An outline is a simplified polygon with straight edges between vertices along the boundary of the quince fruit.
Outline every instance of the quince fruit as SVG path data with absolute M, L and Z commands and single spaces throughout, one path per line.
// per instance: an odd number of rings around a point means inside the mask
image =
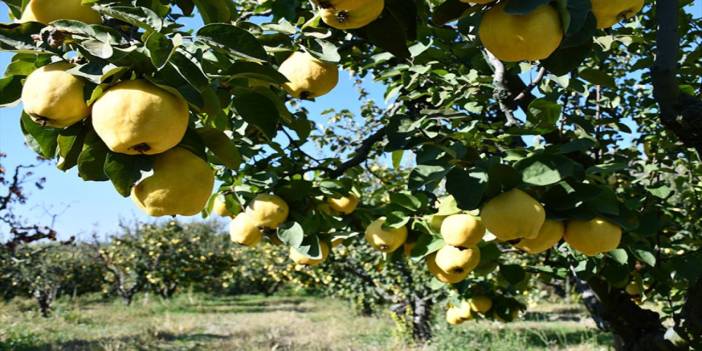
M 145 154 L 149 155 L 162 153 L 176 146 L 182 139 L 188 127 L 189 115 L 188 104 L 184 99 L 154 85 L 145 80 L 133 80 L 120 83 L 108 89 L 93 105 L 92 121 L 94 129 L 98 135 L 113 152 L 132 155 Z
M 157 156 L 154 162 L 152 175 L 142 180 L 132 188 L 131 197 L 136 204 L 149 215 L 154 216 L 178 215 L 189 216 L 197 214 L 205 207 L 214 186 L 214 172 L 206 161 L 184 148 L 177 147 Z
M 71 125 L 83 119 L 89 115 L 90 111 L 84 99 L 84 80 L 67 72 L 73 65 L 63 62 L 46 65 L 35 70 L 26 78 L 21 95 L 21 99 L 24 106 L 24 110 L 33 120 L 42 125 L 57 128 L 63 128 Z

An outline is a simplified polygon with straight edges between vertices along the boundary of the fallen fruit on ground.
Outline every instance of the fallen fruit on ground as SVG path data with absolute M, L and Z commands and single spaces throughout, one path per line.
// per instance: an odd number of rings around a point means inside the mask
M 317 0 L 317 3 L 320 8 L 320 14 L 322 21 L 331 27 L 344 30 L 349 29 L 355 29 L 363 27 L 372 22 L 380 16 L 384 8 L 384 0 Z
M 396 250 L 406 242 L 408 233 L 405 226 L 395 229 L 384 230 L 382 227 L 386 220 L 386 217 L 381 217 L 370 224 L 366 229 L 365 234 L 365 238 L 371 246 L 380 251 L 388 253 Z
M 313 99 L 324 95 L 330 92 L 337 85 L 339 73 L 337 65 L 330 63 L 324 62 L 304 52 L 294 52 L 279 66 L 279 71 L 290 81 L 282 85 L 293 97 L 305 99 Z
M 289 208 L 286 202 L 281 198 L 279 196 L 267 194 L 258 194 L 247 206 L 246 212 L 249 216 L 256 224 L 258 226 L 266 228 L 275 229 L 287 220 L 289 212 Z
M 329 254 L 329 247 L 327 243 L 321 240 L 319 243 L 320 244 L 321 256 L 320 258 L 312 258 L 302 253 L 293 247 L 290 248 L 289 256 L 292 261 L 299 265 L 310 266 L 314 266 L 320 264 L 325 261 Z
M 592 0 L 592 12 L 597 21 L 597 28 L 602 29 L 609 28 L 621 20 L 628 19 L 634 16 L 643 8 L 644 0 Z
M 542 205 L 528 194 L 521 190 L 516 188 L 501 194 L 487 202 L 481 209 L 481 219 L 486 228 L 501 241 L 506 241 L 524 238 L 533 238 L 537 236 L 545 220 L 545 211 Z
M 601 217 L 597 217 L 589 221 L 581 220 L 571 220 L 566 224 L 565 240 L 573 249 L 582 253 L 588 256 L 593 256 L 614 250 L 619 246 L 622 236 L 622 232 L 620 227 Z
M 22 89 L 21 98 L 25 112 L 38 124 L 56 128 L 63 128 L 71 125 L 87 117 L 90 112 L 84 98 L 84 90 L 85 84 L 84 80 L 66 72 L 74 66 L 66 62 L 60 62 L 47 65 L 37 69 L 28 76 Z
M 514 246 L 530 254 L 538 254 L 544 252 L 553 247 L 561 240 L 565 232 L 565 226 L 563 222 L 551 220 L 546 220 L 536 237 L 532 239 L 523 239 Z
M 186 149 L 178 147 L 157 156 L 154 161 L 153 174 L 142 180 L 132 188 L 131 197 L 134 202 L 149 215 L 154 216 L 178 215 L 191 216 L 199 213 L 205 207 L 214 186 L 214 172 L 206 161 Z
M 230 237 L 233 242 L 246 246 L 255 246 L 261 241 L 263 234 L 252 219 L 245 213 L 241 213 L 230 222 L 229 229 Z
M 188 105 L 184 99 L 156 86 L 145 80 L 133 80 L 120 83 L 108 89 L 93 105 L 92 118 L 93 127 L 98 135 L 113 152 L 134 155 L 145 154 L 149 155 L 162 153 L 174 147 L 182 140 L 188 126 L 189 114 Z
M 101 23 L 101 18 L 99 13 L 88 6 L 82 4 L 82 0 L 31 0 L 27 5 L 22 14 L 19 22 L 39 22 L 45 24 L 61 19 L 70 20 L 75 20 L 90 24 L 97 24 Z
M 485 48 L 493 54 L 500 60 L 510 62 L 540 60 L 549 57 L 559 46 L 563 37 L 563 31 L 559 14 L 555 8 L 547 3 L 538 7 L 527 14 L 521 15 L 512 14 L 505 11 L 508 1 L 502 1 L 483 14 L 479 29 L 479 37 Z
M 457 214 L 446 217 L 441 224 L 441 234 L 446 244 L 449 245 L 459 247 L 469 247 L 477 245 L 485 234 L 485 227 L 479 219 L 469 214 Z
M 327 201 L 329 205 L 334 211 L 347 215 L 353 213 L 359 204 L 359 200 L 357 196 L 353 194 L 348 195 L 343 197 L 337 198 L 329 198 Z

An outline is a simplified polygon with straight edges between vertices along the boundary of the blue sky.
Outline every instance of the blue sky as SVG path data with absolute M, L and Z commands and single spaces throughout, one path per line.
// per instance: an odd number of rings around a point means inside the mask
M 76 174 L 75 170 L 64 173 L 56 169 L 53 164 L 46 162 L 38 166 L 35 170 L 36 177 L 46 177 L 45 189 L 41 190 L 31 189 L 29 202 L 16 211 L 20 216 L 31 219 L 31 223 L 50 224 L 52 214 L 58 214 L 54 227 L 60 233 L 60 237 L 65 238 L 72 236 L 85 237 L 94 232 L 109 234 L 116 232 L 119 220 L 153 220 L 137 209 L 129 198 L 123 198 L 117 194 L 109 182 L 83 182 Z M 37 164 L 36 156 L 24 143 L 19 124 L 21 105 L 10 108 L 0 109 L 0 150 L 9 156 L 2 162 L 5 169 L 12 170 L 17 164 Z M 310 116 L 319 122 L 319 112 L 329 108 L 348 108 L 358 113 L 358 104 L 348 104 L 357 99 L 357 94 L 348 73 L 342 71 L 339 86 L 331 93 L 317 100 L 315 104 L 305 103 L 310 112 Z M 383 87 L 368 81 L 367 87 L 376 101 L 382 102 Z M 0 71 L 4 71 L 12 55 L 8 53 L 0 53 Z M 0 21 L 9 21 L 6 8 L 0 4 Z M 692 12 L 698 15 L 702 13 L 702 3 L 692 4 Z M 0 241 L 7 229 L 0 227 Z M 197 26 L 197 22 L 191 21 L 190 26 Z M 190 220 L 198 220 L 200 217 L 194 217 Z

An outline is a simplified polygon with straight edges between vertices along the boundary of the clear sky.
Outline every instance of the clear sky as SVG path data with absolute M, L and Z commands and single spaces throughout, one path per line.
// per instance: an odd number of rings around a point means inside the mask
M 115 233 L 119 220 L 151 220 L 134 206 L 129 198 L 123 198 L 117 194 L 109 182 L 84 182 L 77 175 L 75 170 L 64 173 L 55 168 L 53 164 L 46 162 L 35 168 L 36 177 L 46 177 L 45 189 L 41 190 L 30 189 L 31 196 L 27 204 L 17 209 L 16 213 L 26 218 L 31 218 L 31 223 L 50 224 L 52 214 L 59 214 L 54 225 L 63 239 L 72 236 L 85 237 L 94 231 L 103 234 Z M 25 145 L 19 124 L 21 105 L 10 108 L 0 109 L 0 151 L 9 155 L 3 162 L 3 166 L 9 171 L 19 164 L 33 164 L 37 163 L 35 154 Z M 320 112 L 331 107 L 340 108 L 348 108 L 354 112 L 358 112 L 358 104 L 348 104 L 357 100 L 357 94 L 348 73 L 342 72 L 339 86 L 330 94 L 318 99 L 315 103 L 304 103 L 310 112 L 311 118 L 318 121 Z M 382 101 L 383 88 L 369 81 L 367 87 L 376 101 Z M 0 53 L 0 72 L 4 71 L 12 55 L 8 53 Z M 3 3 L 0 7 L 0 21 L 9 21 L 6 8 Z M 699 15 L 702 11 L 702 3 L 692 3 L 692 12 Z M 0 227 L 0 241 L 6 233 L 6 228 Z M 197 22 L 191 21 L 188 26 L 198 26 Z
M 35 170 L 36 177 L 46 177 L 45 189 L 37 190 L 27 186 L 31 194 L 27 204 L 18 208 L 16 213 L 26 218 L 32 218 L 32 223 L 49 224 L 53 214 L 60 214 L 53 225 L 63 239 L 74 235 L 85 238 L 93 232 L 108 234 L 116 232 L 120 218 L 128 221 L 137 220 L 147 221 L 152 219 L 135 207 L 130 199 L 121 197 L 114 189 L 110 182 L 84 182 L 78 177 L 75 168 L 65 173 L 55 168 L 54 163 L 43 162 Z M 3 161 L 3 166 L 9 171 L 19 164 L 37 164 L 35 153 L 25 145 L 19 122 L 21 105 L 10 108 L 0 108 L 0 151 L 9 155 Z M 347 108 L 358 114 L 358 104 L 348 104 L 352 101 L 358 101 L 358 96 L 348 73 L 341 71 L 339 84 L 332 93 L 317 99 L 315 103 L 305 102 L 304 106 L 310 111 L 310 117 L 320 123 L 318 127 L 324 126 L 318 117 L 322 111 L 331 108 Z M 365 85 L 375 100 L 382 103 L 384 88 L 369 81 Z M 0 53 L 0 73 L 4 71 L 10 61 L 12 53 Z M 0 8 L 0 21 L 9 21 L 6 7 L 2 4 Z M 0 241 L 8 230 L 0 226 Z M 197 21 L 189 20 L 188 26 L 198 27 Z M 195 216 L 184 220 L 197 220 L 201 217 Z

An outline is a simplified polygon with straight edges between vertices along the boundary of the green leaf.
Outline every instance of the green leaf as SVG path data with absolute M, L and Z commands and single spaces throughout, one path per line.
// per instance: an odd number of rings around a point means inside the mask
M 296 248 L 299 252 L 313 259 L 318 259 L 322 258 L 322 252 L 320 244 L 320 238 L 316 235 L 312 235 L 304 238 L 303 242 Z
M 410 58 L 411 56 L 407 44 L 408 39 L 407 34 L 402 28 L 402 26 L 398 19 L 388 11 L 385 11 L 382 16 L 369 24 L 363 29 L 370 42 L 400 58 Z
M 607 73 L 603 71 L 590 68 L 587 68 L 579 72 L 580 77 L 593 84 L 597 85 L 601 85 L 606 87 L 615 88 L 616 84 L 614 78 Z
M 58 153 L 60 158 L 57 164 L 57 168 L 63 171 L 65 171 L 77 165 L 79 156 L 82 149 L 84 140 L 88 130 L 83 124 L 78 123 L 70 127 L 62 130 L 61 130 L 57 139 Z
M 502 266 L 501 264 L 499 272 L 502 277 L 508 282 L 512 285 L 516 285 L 522 282 L 526 277 L 526 272 L 521 266 L 514 264 L 507 264 Z
M 563 47 L 563 46 L 558 49 L 546 59 L 541 61 L 543 65 L 548 71 L 557 76 L 562 76 L 567 74 L 579 67 L 582 63 L 589 55 L 592 50 L 592 40 L 589 40 L 578 45 Z
M 487 188 L 488 182 L 487 174 L 476 171 L 472 172 L 460 169 L 454 169 L 446 175 L 446 191 L 454 197 L 459 207 L 464 210 L 472 210 L 478 208 L 482 200 Z
M 42 24 L 35 22 L 26 22 L 28 23 L 0 24 L 0 50 L 13 52 L 33 54 L 43 51 L 43 50 L 37 47 L 33 38 L 32 35 L 38 34 L 45 26 Z
M 557 123 L 561 116 L 562 108 L 559 104 L 544 98 L 540 98 L 531 102 L 528 108 L 529 112 L 527 116 L 528 128 L 532 128 L 538 132 L 543 134 L 551 131 L 555 129 Z
M 313 56 L 321 60 L 333 63 L 337 63 L 341 60 L 341 56 L 339 55 L 337 47 L 332 43 L 325 40 L 317 39 L 311 41 L 311 45 L 306 46 L 307 52 Z
M 109 152 L 104 163 L 104 173 L 108 176 L 118 193 L 124 197 L 128 197 L 134 184 L 141 179 L 141 171 L 146 170 L 152 167 L 152 157 L 146 156 L 135 156 Z
M 419 165 L 414 168 L 410 174 L 408 185 L 411 189 L 417 189 L 424 187 L 429 190 L 435 188 L 439 183 L 451 170 L 451 168 L 446 168 L 442 166 L 437 166 Z
M 655 255 L 649 251 L 638 249 L 634 251 L 636 258 L 642 262 L 646 263 L 647 265 L 651 267 L 655 267 L 657 261 Z
M 524 183 L 540 186 L 544 186 L 557 183 L 566 178 L 577 176 L 582 174 L 583 170 L 581 165 L 562 155 L 542 154 L 538 154 L 519 161 L 515 166 L 522 174 L 522 179 Z
M 105 174 L 104 167 L 106 157 L 109 150 L 104 143 L 95 132 L 92 128 L 86 135 L 82 150 L 78 158 L 78 174 L 83 180 L 90 181 L 104 181 L 109 180 L 109 177 Z
M 237 111 L 246 122 L 254 126 L 270 139 L 273 139 L 277 133 L 277 128 L 280 116 L 274 102 L 270 101 L 266 96 L 249 90 L 243 90 L 237 93 L 232 103 Z
M 0 79 L 0 106 L 5 106 L 16 102 L 20 99 L 22 90 L 22 77 L 16 76 L 8 76 Z
M 425 234 L 420 236 L 419 236 L 411 253 L 412 260 L 418 261 L 435 252 L 442 248 L 446 244 L 441 237 Z
M 214 128 L 200 128 L 196 130 L 207 147 L 214 155 L 219 162 L 228 168 L 234 170 L 238 169 L 242 161 L 241 155 L 235 143 L 222 131 Z
M 581 152 L 589 150 L 595 146 L 596 142 L 590 139 L 584 138 L 580 138 L 568 142 L 568 143 L 556 146 L 557 153 L 562 154 L 567 154 L 575 152 Z
M 98 58 L 107 59 L 111 58 L 114 53 L 114 51 L 111 44 L 96 40 L 91 39 L 80 42 L 79 44 L 87 53 Z
M 267 64 L 261 64 L 253 62 L 242 61 L 238 61 L 231 64 L 225 72 L 225 75 L 232 78 L 256 79 L 276 84 L 282 84 L 288 81 L 286 77 L 276 70 Z
M 147 38 L 144 44 L 151 61 L 156 68 L 160 69 L 167 64 L 170 59 L 175 52 L 175 47 L 172 40 L 171 40 L 161 33 L 156 32 L 147 33 Z
M 624 265 L 628 263 L 628 255 L 625 249 L 616 249 L 615 250 L 608 252 L 607 255 L 609 256 L 617 262 L 622 265 Z
M 148 31 L 155 31 L 160 32 L 163 27 L 163 20 L 157 13 L 146 7 L 101 5 L 96 5 L 92 7 L 102 14 L 115 18 Z
M 352 190 L 353 182 L 347 178 L 342 179 L 334 180 L 325 180 L 319 183 L 319 189 L 323 194 L 334 197 L 339 196 L 346 196 Z
M 392 229 L 398 229 L 404 226 L 409 222 L 411 218 L 404 211 L 400 210 L 393 210 L 384 212 L 386 219 L 382 226 L 385 230 Z M 392 208 L 392 206 L 388 208 Z
M 193 0 L 194 3 L 203 19 L 204 23 L 207 24 L 219 22 L 226 23 L 231 21 L 232 16 L 235 12 L 236 8 L 231 0 Z
M 240 57 L 256 61 L 266 61 L 268 57 L 265 50 L 254 36 L 247 31 L 229 24 L 219 23 L 206 25 L 197 31 L 198 39 L 205 42 L 222 51 L 230 54 L 234 56 Z
M 304 231 L 302 227 L 299 223 L 295 222 L 288 222 L 279 227 L 277 231 L 278 238 L 284 243 L 289 246 L 294 248 L 298 248 L 302 245 L 304 238 Z
M 389 196 L 391 203 L 405 208 L 411 211 L 418 211 L 421 207 L 422 204 L 421 201 L 410 193 L 395 192 L 391 192 Z
M 605 277 L 608 283 L 615 287 L 624 287 L 629 281 L 629 277 L 630 273 L 628 265 L 624 264 L 620 264 L 614 261 L 608 260 L 607 263 L 601 271 L 601 275 Z
M 435 8 L 432 17 L 432 22 L 437 25 L 443 25 L 447 23 L 451 22 L 461 17 L 471 10 L 475 11 L 479 10 L 480 6 L 471 6 L 471 4 L 466 3 L 459 0 L 447 0 L 440 5 Z
M 51 159 L 56 155 L 57 143 L 57 139 L 60 130 L 58 129 L 48 127 L 44 127 L 34 122 L 28 114 L 22 112 L 21 121 L 21 128 L 25 138 L 26 143 L 36 152 L 43 157 L 47 159 Z

